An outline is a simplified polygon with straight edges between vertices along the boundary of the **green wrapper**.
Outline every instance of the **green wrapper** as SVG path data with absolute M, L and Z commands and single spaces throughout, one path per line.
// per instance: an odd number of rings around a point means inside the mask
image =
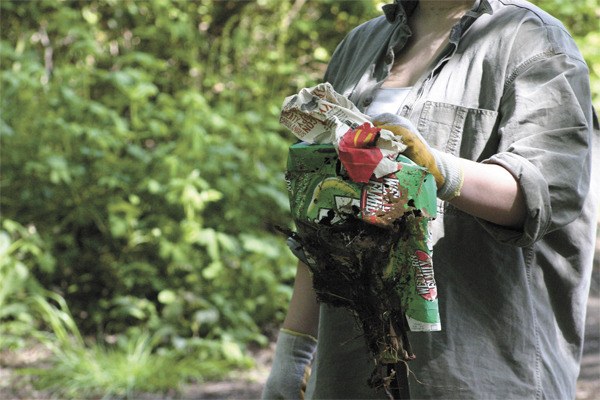
M 392 311 L 403 312 L 411 331 L 431 331 L 440 329 L 440 323 L 431 255 L 429 224 L 436 214 L 436 185 L 431 174 L 402 155 L 398 157 L 398 170 L 394 175 L 364 183 L 353 182 L 347 177 L 332 145 L 298 143 L 290 147 L 286 177 L 292 215 L 297 226 L 300 239 L 310 257 L 311 269 L 315 275 L 316 289 L 322 300 L 345 306 L 356 304 L 360 299 L 349 300 L 355 292 L 377 292 L 382 288 L 393 293 L 379 300 Z M 371 286 L 365 289 L 360 282 L 348 282 L 346 286 L 335 290 L 343 285 L 336 281 L 341 275 L 364 280 L 364 274 L 360 271 L 345 272 L 351 269 L 369 269 L 378 277 Z M 385 316 L 386 310 L 373 310 Z
M 438 306 L 436 283 L 434 277 L 430 232 L 430 220 L 423 218 L 414 218 L 405 225 L 406 229 L 405 239 L 397 241 L 390 254 L 390 262 L 384 274 L 384 280 L 396 282 L 395 290 L 400 296 L 401 304 L 404 311 L 410 331 L 437 331 L 441 330 Z

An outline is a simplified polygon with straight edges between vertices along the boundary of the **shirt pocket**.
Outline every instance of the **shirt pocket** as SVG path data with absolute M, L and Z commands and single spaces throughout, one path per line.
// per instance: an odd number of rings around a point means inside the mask
M 496 153 L 498 148 L 498 136 L 497 132 L 498 112 L 490 110 L 464 107 L 447 103 L 426 101 L 420 114 L 417 128 L 432 147 L 471 160 L 480 161 Z

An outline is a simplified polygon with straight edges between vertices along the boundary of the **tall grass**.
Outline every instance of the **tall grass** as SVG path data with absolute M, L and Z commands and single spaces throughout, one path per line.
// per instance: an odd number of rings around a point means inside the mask
M 34 295 L 31 299 L 32 308 L 47 325 L 51 331 L 36 331 L 34 335 L 39 341 L 52 351 L 51 368 L 32 368 L 22 369 L 19 373 L 35 376 L 34 385 L 37 389 L 45 390 L 61 398 L 79 398 L 90 397 L 113 398 L 134 398 L 141 392 L 162 393 L 178 391 L 184 383 L 194 380 L 218 377 L 222 372 L 241 366 L 249 366 L 251 361 L 240 352 L 234 350 L 222 357 L 211 357 L 210 352 L 205 352 L 161 350 L 160 346 L 161 340 L 160 336 L 143 333 L 136 337 L 123 336 L 115 344 L 111 345 L 96 342 L 86 343 L 75 323 L 63 298 L 55 293 L 49 292 L 44 295 Z

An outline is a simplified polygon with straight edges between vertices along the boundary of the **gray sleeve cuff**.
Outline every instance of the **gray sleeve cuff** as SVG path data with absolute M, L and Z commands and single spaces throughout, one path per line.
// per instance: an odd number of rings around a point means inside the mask
M 500 165 L 510 172 L 516 179 L 522 191 L 526 205 L 526 218 L 522 229 L 513 229 L 501 226 L 478 218 L 478 222 L 498 241 L 504 243 L 520 247 L 530 246 L 543 236 L 549 227 L 551 220 L 550 196 L 547 181 L 538 169 L 526 159 L 513 153 L 503 151 L 482 162 Z

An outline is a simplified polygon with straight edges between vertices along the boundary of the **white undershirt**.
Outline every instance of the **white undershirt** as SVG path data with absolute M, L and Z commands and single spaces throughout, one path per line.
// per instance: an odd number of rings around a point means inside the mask
M 379 88 L 375 93 L 373 102 L 369 105 L 365 111 L 366 114 L 372 117 L 384 113 L 389 113 L 396 114 L 404 102 L 409 93 L 412 89 L 412 87 L 402 87 L 400 88 Z

